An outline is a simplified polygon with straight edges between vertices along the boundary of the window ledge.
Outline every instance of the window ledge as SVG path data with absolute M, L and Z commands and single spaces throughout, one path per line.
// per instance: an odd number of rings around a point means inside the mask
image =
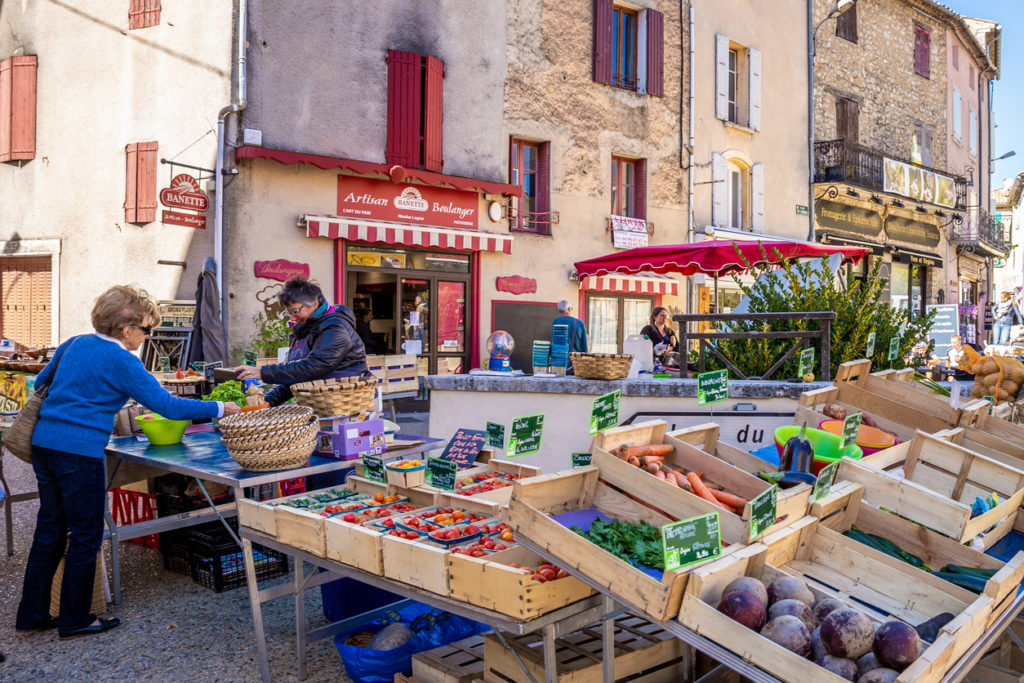
M 749 135 L 752 135 L 758 131 L 745 125 L 737 123 L 732 122 L 727 120 L 723 120 L 724 127 Z

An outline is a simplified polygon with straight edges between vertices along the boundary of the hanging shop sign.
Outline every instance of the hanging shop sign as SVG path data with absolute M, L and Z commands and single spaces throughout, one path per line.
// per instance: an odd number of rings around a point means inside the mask
M 284 282 L 294 277 L 299 276 L 308 279 L 310 274 L 310 268 L 308 264 L 289 261 L 290 260 L 278 259 L 271 261 L 258 261 L 254 262 L 254 273 L 256 277 L 271 279 Z
M 892 239 L 923 246 L 933 247 L 938 245 L 940 241 L 940 233 L 937 227 L 931 224 L 890 216 L 885 223 L 885 229 L 888 236 Z
M 956 202 L 956 189 L 954 179 L 901 161 L 885 158 L 883 186 L 884 191 L 928 203 L 953 208 Z
M 632 248 L 649 246 L 649 228 L 646 220 L 642 219 L 614 215 L 609 217 L 613 236 L 613 246 L 617 248 Z
M 350 217 L 425 225 L 476 229 L 478 225 L 479 194 L 474 192 L 418 185 L 398 185 L 393 182 L 343 175 L 338 177 L 338 214 Z
M 164 206 L 174 209 L 183 209 L 202 213 L 208 210 L 209 206 L 208 196 L 202 192 L 196 179 L 189 174 L 178 174 L 171 180 L 170 187 L 162 189 L 159 194 L 160 201 Z M 161 211 L 161 223 L 203 229 L 207 226 L 205 216 L 177 211 Z
M 815 213 L 818 225 L 824 228 L 831 228 L 871 237 L 876 237 L 881 233 L 882 227 L 881 215 L 876 212 L 825 200 L 817 202 L 815 209 Z
M 943 265 L 943 260 L 936 256 L 903 249 L 898 249 L 894 254 L 894 260 L 916 266 L 933 267 L 941 268 Z

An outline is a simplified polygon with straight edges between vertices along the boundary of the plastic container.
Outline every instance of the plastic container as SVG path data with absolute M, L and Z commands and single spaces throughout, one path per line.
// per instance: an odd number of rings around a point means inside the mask
M 635 359 L 640 363 L 639 372 L 653 372 L 654 368 L 653 355 L 653 345 L 650 340 L 639 335 L 631 335 L 626 337 L 623 343 L 623 354 L 632 354 Z
M 189 420 L 171 420 L 154 413 L 136 416 L 136 420 L 145 435 L 152 445 L 170 445 L 180 443 L 186 428 L 189 424 Z
M 862 450 L 864 455 L 868 455 L 898 444 L 899 440 L 892 435 L 879 429 L 861 424 L 859 428 L 856 443 Z M 833 434 L 840 435 L 843 428 L 844 420 L 829 419 L 819 422 L 818 428 Z
M 806 436 L 810 441 L 814 451 L 814 461 L 811 473 L 817 476 L 821 469 L 844 456 L 859 460 L 863 454 L 861 447 L 855 444 L 850 445 L 840 454 L 839 449 L 840 437 L 825 431 L 808 427 L 806 431 Z M 800 425 L 789 425 L 777 428 L 774 433 L 775 444 L 780 458 L 786 441 L 800 431 Z

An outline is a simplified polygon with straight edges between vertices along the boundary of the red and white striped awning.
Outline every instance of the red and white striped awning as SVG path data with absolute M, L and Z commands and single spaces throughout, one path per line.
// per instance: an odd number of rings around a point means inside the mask
M 304 215 L 308 237 L 323 237 L 360 242 L 367 242 L 461 251 L 480 251 L 511 254 L 513 236 L 486 232 L 379 222 L 334 216 Z
M 598 276 L 586 276 L 581 280 L 580 289 L 584 291 L 591 291 L 621 293 L 652 294 L 658 294 L 678 296 L 678 282 L 670 276 L 651 273 L 626 275 L 622 274 L 613 274 Z

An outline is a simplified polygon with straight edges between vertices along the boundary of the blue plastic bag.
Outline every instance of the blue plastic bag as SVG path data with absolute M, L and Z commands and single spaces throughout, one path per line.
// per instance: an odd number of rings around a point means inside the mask
M 490 630 L 488 625 L 438 610 L 421 603 L 414 603 L 394 612 L 389 612 L 386 617 L 372 621 L 356 630 L 376 631 L 390 623 L 400 621 L 410 627 L 414 634 L 413 638 L 402 646 L 389 650 L 376 650 L 345 644 L 345 640 L 355 631 L 344 632 L 335 636 L 334 641 L 344 664 L 347 676 L 357 683 L 392 683 L 396 673 L 411 674 L 411 659 L 414 654 L 431 649 Z

